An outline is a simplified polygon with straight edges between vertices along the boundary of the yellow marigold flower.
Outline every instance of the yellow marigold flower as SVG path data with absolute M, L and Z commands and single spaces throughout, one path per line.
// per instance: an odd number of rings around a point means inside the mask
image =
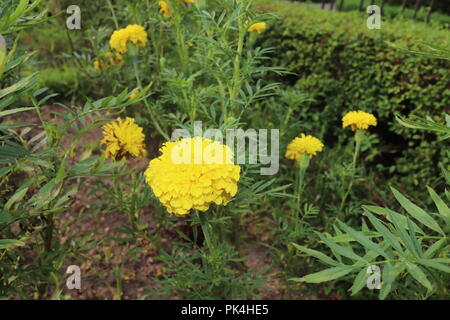
M 144 140 L 145 138 L 142 128 L 135 124 L 134 119 L 127 117 L 125 120 L 118 118 L 114 121 L 103 126 L 103 138 L 100 143 L 107 146 L 104 152 L 106 157 L 109 157 L 118 160 L 125 158 L 145 156 L 146 152 Z
M 160 13 L 166 18 L 170 18 L 172 15 L 171 9 L 166 1 L 159 1 Z
M 240 166 L 233 164 L 233 153 L 229 147 L 219 142 L 199 137 L 181 139 L 175 142 L 167 142 L 160 148 L 161 156 L 150 161 L 148 168 L 145 172 L 146 180 L 154 193 L 169 212 L 178 215 L 187 215 L 191 209 L 206 211 L 212 203 L 219 205 L 226 205 L 238 191 L 237 183 L 240 177 Z
M 100 60 L 97 58 L 94 60 L 93 65 L 96 70 L 99 70 L 100 68 L 104 71 L 110 66 L 116 65 L 121 63 L 123 58 L 121 54 L 117 51 L 113 56 L 113 53 L 109 51 L 105 53 L 104 53 L 102 58 Z
M 322 151 L 324 146 L 322 142 L 317 138 L 310 135 L 306 135 L 302 133 L 299 137 L 294 138 L 289 144 L 286 151 L 285 156 L 288 159 L 292 159 L 299 163 L 301 158 L 302 153 L 303 154 L 316 155 L 317 153 Z
M 195 3 L 195 0 L 184 0 L 185 3 Z
M 248 29 L 248 32 L 252 32 L 255 31 L 259 34 L 263 32 L 266 28 L 266 23 L 264 22 L 253 23 Z
M 139 47 L 144 47 L 148 40 L 147 33 L 143 27 L 139 25 L 129 25 L 125 28 L 114 31 L 109 41 L 110 47 L 120 53 L 128 52 L 128 43 L 130 42 L 134 44 Z
M 351 111 L 346 114 L 342 119 L 343 125 L 344 128 L 350 125 L 353 131 L 357 129 L 362 129 L 366 130 L 370 126 L 376 126 L 377 124 L 377 120 L 375 116 L 373 114 L 362 111 Z

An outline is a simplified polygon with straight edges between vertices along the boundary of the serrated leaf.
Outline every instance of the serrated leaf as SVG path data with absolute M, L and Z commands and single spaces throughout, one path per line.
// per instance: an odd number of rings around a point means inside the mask
M 390 252 L 385 252 L 379 245 L 375 243 L 365 236 L 362 233 L 355 230 L 339 220 L 337 220 L 338 223 L 341 228 L 342 229 L 346 232 L 350 234 L 353 238 L 364 246 L 364 247 L 377 253 L 388 259 L 392 258 L 392 254 L 388 253 Z
M 410 215 L 429 228 L 440 233 L 440 234 L 444 234 L 444 233 L 436 221 L 426 212 L 424 210 L 413 203 L 394 188 L 391 187 L 392 192 L 397 200 L 401 205 Z
M 380 288 L 379 298 L 380 300 L 384 300 L 392 290 L 392 286 L 395 280 L 400 273 L 404 270 L 404 266 L 401 263 L 394 265 L 387 263 L 383 268 L 382 277 L 381 290 Z
M 395 228 L 403 242 L 403 243 L 407 249 L 417 257 L 419 257 L 417 254 L 413 241 L 407 231 L 407 229 L 402 226 L 398 220 L 397 216 L 393 214 L 391 210 L 387 209 L 388 215 L 393 223 Z
M 406 217 L 390 209 L 376 206 L 372 206 L 366 205 L 365 208 L 376 214 L 384 216 L 391 222 L 392 222 L 392 216 L 395 216 L 397 221 L 404 229 L 408 229 L 408 225 Z M 413 222 L 411 220 L 415 232 L 420 234 L 425 235 L 424 231 L 418 226 Z
M 297 249 L 311 256 L 316 258 L 325 263 L 333 266 L 337 266 L 338 264 L 338 262 L 329 257 L 322 253 L 318 251 L 293 243 L 291 244 Z
M 334 280 L 342 277 L 346 275 L 352 271 L 354 267 L 345 265 L 343 266 L 339 266 L 326 269 L 316 273 L 310 274 L 301 278 L 293 278 L 290 280 L 312 283 L 319 283 Z
M 437 241 L 427 249 L 424 255 L 427 258 L 432 258 L 435 252 L 441 248 L 442 246 L 446 244 L 447 240 L 448 239 L 444 238 Z
M 405 265 L 410 275 L 426 288 L 430 291 L 432 291 L 433 287 L 431 283 L 428 279 L 426 275 L 420 267 L 415 264 L 411 262 L 410 262 L 405 261 Z
M 419 263 L 425 266 L 431 267 L 438 270 L 448 273 L 450 273 L 450 266 L 442 264 L 438 262 L 433 259 L 422 259 L 418 260 Z
M 369 220 L 375 228 L 391 246 L 395 249 L 400 253 L 403 252 L 402 248 L 399 241 L 397 239 L 389 230 L 387 227 L 386 227 L 373 215 L 363 206 L 365 213 L 365 214 L 369 219 Z
M 326 238 L 326 236 L 316 232 L 316 233 L 325 244 L 329 247 L 335 252 L 343 256 L 355 261 L 359 261 L 364 260 L 359 255 L 355 254 L 351 248 L 347 248 L 339 245 L 333 242 Z
M 363 288 L 366 286 L 368 276 L 366 268 L 363 268 L 358 274 L 355 278 L 353 284 L 351 288 L 351 294 L 352 296 L 356 294 Z
M 440 214 L 448 218 L 450 218 L 450 209 L 445 203 L 433 189 L 427 186 L 428 192 L 429 190 L 430 195 L 434 202 Z
M 13 239 L 0 239 L 0 249 L 6 249 L 14 247 L 23 246 L 26 244 L 22 241 Z

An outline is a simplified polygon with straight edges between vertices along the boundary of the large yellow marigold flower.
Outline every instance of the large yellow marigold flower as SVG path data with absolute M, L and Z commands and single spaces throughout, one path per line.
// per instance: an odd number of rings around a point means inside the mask
M 351 111 L 346 114 L 342 119 L 343 125 L 344 128 L 350 125 L 353 131 L 357 129 L 362 129 L 366 130 L 370 126 L 376 126 L 377 124 L 377 120 L 375 116 L 373 114 L 362 111 Z
M 237 183 L 240 177 L 240 166 L 233 164 L 233 154 L 229 147 L 219 142 L 198 137 L 181 139 L 175 142 L 166 142 L 160 150 L 161 156 L 150 161 L 148 168 L 145 172 L 146 180 L 155 194 L 171 214 L 182 215 L 188 214 L 191 209 L 206 211 L 212 203 L 219 205 L 226 205 L 238 191 Z
M 125 158 L 138 157 L 146 155 L 145 143 L 144 142 L 145 138 L 142 128 L 135 124 L 134 119 L 128 117 L 124 120 L 118 118 L 114 121 L 103 126 L 103 138 L 100 143 L 107 146 L 104 152 L 106 157 L 109 157 L 117 160 Z
M 160 9 L 160 13 L 166 18 L 170 18 L 172 15 L 171 9 L 166 1 L 160 1 L 158 2 Z
M 128 52 L 128 43 L 130 42 L 134 44 L 139 47 L 143 47 L 148 43 L 147 33 L 143 27 L 139 25 L 128 25 L 126 28 L 115 30 L 112 35 L 109 41 L 110 47 L 120 53 Z
M 315 155 L 319 152 L 323 150 L 324 145 L 319 139 L 314 137 L 310 135 L 306 135 L 302 133 L 299 137 L 294 138 L 289 144 L 286 151 L 285 156 L 288 160 L 289 159 L 295 160 L 298 164 L 300 161 L 302 153 L 303 154 Z
M 248 29 L 248 32 L 252 32 L 255 31 L 259 34 L 263 32 L 266 28 L 266 23 L 264 22 L 253 23 Z

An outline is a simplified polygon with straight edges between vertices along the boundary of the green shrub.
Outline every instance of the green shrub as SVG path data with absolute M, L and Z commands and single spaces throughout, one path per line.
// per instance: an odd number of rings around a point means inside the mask
M 410 186 L 434 182 L 431 177 L 439 176 L 436 159 L 445 158 L 441 142 L 436 141 L 432 135 L 414 130 L 406 130 L 395 121 L 394 115 L 431 115 L 439 119 L 450 104 L 449 73 L 450 62 L 446 60 L 432 60 L 428 58 L 407 53 L 393 47 L 388 43 L 394 43 L 402 47 L 415 48 L 419 47 L 418 40 L 439 44 L 442 48 L 450 45 L 450 37 L 448 31 L 431 27 L 422 23 L 406 20 L 388 22 L 382 21 L 381 30 L 367 30 L 365 16 L 357 12 L 332 12 L 320 10 L 293 3 L 259 1 L 258 7 L 264 11 L 277 12 L 283 14 L 283 23 L 272 24 L 259 44 L 263 47 L 274 47 L 279 49 L 273 52 L 269 63 L 284 67 L 294 74 L 273 79 L 312 95 L 316 101 L 296 111 L 298 121 L 308 122 L 319 114 L 319 121 L 314 121 L 312 132 L 317 132 L 331 145 L 335 142 L 342 130 L 339 116 L 350 110 L 360 109 L 372 112 L 378 117 L 379 123 L 375 131 L 379 136 L 383 147 L 377 150 L 378 156 L 373 159 L 372 165 L 385 172 L 387 177 L 397 174 Z

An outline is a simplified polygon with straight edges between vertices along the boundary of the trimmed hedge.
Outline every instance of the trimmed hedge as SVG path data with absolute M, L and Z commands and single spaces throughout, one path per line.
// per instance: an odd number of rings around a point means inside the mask
M 373 112 L 379 120 L 379 125 L 374 129 L 380 140 L 378 154 L 372 163 L 389 175 L 393 173 L 403 175 L 409 184 L 415 185 L 432 182 L 434 177 L 439 176 L 437 163 L 444 160 L 448 161 L 442 142 L 438 142 L 434 135 L 414 130 L 404 128 L 395 121 L 394 114 L 442 117 L 442 112 L 450 112 L 450 60 L 433 60 L 405 52 L 388 45 L 386 41 L 417 50 L 419 40 L 437 44 L 442 47 L 450 47 L 450 31 L 435 29 L 425 24 L 408 20 L 402 20 L 389 23 L 382 21 L 381 30 L 369 30 L 366 26 L 367 15 L 356 12 L 333 12 L 315 9 L 302 4 L 270 1 L 258 1 L 257 5 L 260 10 L 268 12 L 277 12 L 282 14 L 283 23 L 273 23 L 260 39 L 260 46 L 277 48 L 270 63 L 282 66 L 296 74 L 271 80 L 281 82 L 288 86 L 293 86 L 302 91 L 313 95 L 317 102 L 298 110 L 298 121 L 306 121 L 319 117 L 316 122 L 315 134 L 321 131 L 321 136 L 332 145 L 342 133 L 340 118 L 347 111 L 357 109 Z

